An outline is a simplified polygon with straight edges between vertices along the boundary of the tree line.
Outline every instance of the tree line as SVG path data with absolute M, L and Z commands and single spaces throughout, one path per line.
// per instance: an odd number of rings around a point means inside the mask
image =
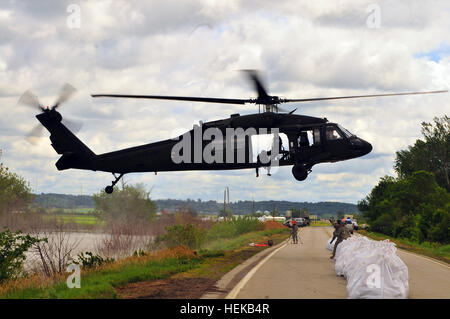
M 434 123 L 422 123 L 422 130 L 423 139 L 417 139 L 415 144 L 397 152 L 394 167 L 397 177 L 387 176 L 382 177 L 379 182 L 366 197 L 358 203 L 359 209 L 370 223 L 371 230 L 389 235 L 398 238 L 405 238 L 418 242 L 428 241 L 449 244 L 450 210 L 450 188 L 448 172 L 450 166 L 449 162 L 450 138 L 450 119 L 445 114 L 442 118 L 434 117 Z

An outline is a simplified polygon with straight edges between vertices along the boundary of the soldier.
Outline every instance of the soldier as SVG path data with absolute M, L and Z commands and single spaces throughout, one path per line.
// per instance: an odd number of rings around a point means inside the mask
M 293 219 L 292 219 L 289 225 L 289 226 L 291 229 L 291 233 L 293 241 L 294 244 L 298 244 L 298 239 L 297 235 L 298 231 L 298 226 L 297 222 Z
M 333 250 L 332 256 L 330 256 L 330 259 L 334 259 L 336 251 L 338 244 L 339 244 L 344 240 L 350 237 L 351 236 L 348 230 L 342 222 L 341 220 L 338 220 L 336 224 L 335 225 L 335 230 L 333 233 L 333 237 L 330 243 L 331 243 L 336 239 L 337 239 Z

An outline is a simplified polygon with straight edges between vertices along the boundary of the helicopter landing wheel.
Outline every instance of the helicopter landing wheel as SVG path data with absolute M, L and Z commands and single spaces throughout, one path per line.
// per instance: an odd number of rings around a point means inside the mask
M 112 185 L 105 187 L 105 192 L 108 194 L 112 194 L 114 189 L 114 187 L 121 178 L 123 177 L 124 173 L 123 173 L 118 176 L 117 177 L 115 173 L 113 173 L 113 176 L 116 178 L 114 179 L 116 180 L 112 181 Z
M 113 189 L 114 190 L 112 186 L 107 186 L 106 188 L 105 186 L 105 191 L 108 195 L 109 194 L 113 193 Z
M 299 181 L 302 181 L 306 179 L 308 175 L 308 171 L 304 165 L 294 165 L 292 169 L 292 173 L 295 179 Z

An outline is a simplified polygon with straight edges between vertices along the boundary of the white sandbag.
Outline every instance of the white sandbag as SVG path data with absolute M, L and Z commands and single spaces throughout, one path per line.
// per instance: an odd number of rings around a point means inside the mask
M 331 243 L 333 244 L 330 243 L 332 239 L 332 237 L 327 241 L 326 248 L 328 250 L 333 251 L 334 245 L 335 242 Z
M 346 276 L 344 270 L 348 263 L 352 261 L 353 259 L 353 254 L 354 250 L 352 249 L 355 244 L 355 241 L 353 237 L 351 237 L 347 239 L 342 241 L 337 247 L 335 257 L 335 269 L 336 273 L 340 276 Z
M 392 299 L 398 299 L 407 298 L 409 293 L 408 270 L 406 266 L 403 262 L 396 254 L 396 248 L 394 244 L 388 240 L 382 241 L 374 241 L 361 236 L 353 236 L 339 244 L 336 252 L 335 261 L 335 269 L 337 274 L 345 276 L 347 280 L 347 284 L 348 298 L 381 299 L 379 298 Z

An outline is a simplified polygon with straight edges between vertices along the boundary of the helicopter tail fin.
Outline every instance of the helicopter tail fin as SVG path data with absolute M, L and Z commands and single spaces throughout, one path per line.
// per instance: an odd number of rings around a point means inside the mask
M 50 133 L 50 139 L 52 143 L 52 146 L 58 154 L 62 154 L 61 158 L 57 161 L 56 166 L 58 170 L 63 170 L 71 168 L 84 169 L 90 169 L 95 170 L 94 166 L 96 155 L 63 124 L 62 125 L 60 116 L 57 112 L 58 116 L 50 116 L 46 113 L 42 113 L 36 116 L 36 117 L 41 123 Z

